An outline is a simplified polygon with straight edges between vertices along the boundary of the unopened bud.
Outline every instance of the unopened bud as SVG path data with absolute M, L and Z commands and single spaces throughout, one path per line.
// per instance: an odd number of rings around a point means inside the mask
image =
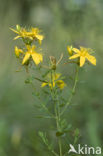
M 67 49 L 70 56 L 72 56 L 73 52 L 73 47 L 72 46 L 68 46 Z
M 54 56 L 50 56 L 50 60 L 52 69 L 55 70 L 56 68 L 56 58 Z
M 18 31 L 22 30 L 21 29 L 20 25 L 16 25 L 17 32 Z

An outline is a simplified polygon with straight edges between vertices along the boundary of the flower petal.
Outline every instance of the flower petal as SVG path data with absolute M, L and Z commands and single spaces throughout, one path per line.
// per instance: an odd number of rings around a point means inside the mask
M 42 83 L 41 87 L 44 87 L 49 84 L 45 82 L 43 83 Z
M 80 55 L 78 54 L 76 54 L 68 58 L 70 59 L 74 59 L 78 57 L 80 57 Z
M 39 54 L 35 52 L 34 52 L 30 55 L 32 55 L 33 60 L 37 66 L 40 62 L 44 61 L 43 60 L 43 58 L 42 54 Z
M 28 61 L 30 57 L 30 53 L 26 52 L 26 53 L 23 59 L 22 63 L 23 65 Z
M 80 47 L 80 51 L 87 51 L 87 48 L 85 48 L 81 46 Z
M 55 82 L 53 81 L 52 85 L 50 82 L 49 85 L 49 86 L 51 89 L 55 87 Z
M 45 36 L 41 35 L 37 34 L 36 37 L 37 39 L 42 41 L 44 37 Z
M 18 49 L 17 45 L 16 47 L 15 45 L 15 54 L 18 59 L 20 54 L 21 53 L 25 53 L 21 50 L 23 49 Z
M 31 46 L 30 45 L 26 45 L 27 50 L 30 51 L 31 50 Z
M 41 43 L 44 37 L 43 35 L 36 34 L 35 36 L 38 40 L 41 45 Z
M 72 46 L 67 46 L 67 49 L 70 56 L 71 54 L 72 56 L 73 52 L 72 48 L 73 50 Z
M 53 75 L 53 80 L 57 80 L 61 75 L 60 73 L 57 73 Z
M 37 28 L 32 28 L 31 30 L 32 34 L 37 34 L 41 31 Z
M 34 45 L 32 45 L 32 51 L 35 50 L 36 46 Z
M 80 59 L 80 67 L 82 67 L 84 65 L 85 61 L 85 57 L 81 56 Z
M 19 54 L 20 54 L 18 47 L 16 45 L 15 50 L 15 54 L 17 58 L 19 58 Z
M 94 65 L 96 65 L 96 58 L 93 56 L 88 54 L 86 58 L 90 61 L 88 62 L 90 62 Z
M 71 49 L 76 53 L 80 53 L 80 50 L 76 48 Z
M 17 36 L 13 39 L 15 40 L 19 38 L 21 38 L 21 36 Z
M 14 29 L 11 28 L 9 29 L 18 34 L 20 33 Z
M 56 82 L 57 86 L 61 89 L 63 89 L 66 85 L 63 80 L 59 80 L 57 81 Z

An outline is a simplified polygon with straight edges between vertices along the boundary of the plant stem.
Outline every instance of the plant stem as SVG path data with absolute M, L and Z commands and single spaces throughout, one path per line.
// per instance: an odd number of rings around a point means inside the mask
M 51 70 L 51 80 L 52 88 L 51 92 L 53 95 L 52 96 L 54 103 L 55 117 L 56 121 L 57 131 L 60 131 L 60 113 L 59 100 L 57 91 L 54 87 L 53 89 L 53 78 L 52 80 L 53 76 L 52 74 L 53 74 Z M 62 146 L 61 139 L 59 136 L 58 140 L 59 150 L 60 156 L 62 156 Z
M 45 112 L 46 110 L 48 114 L 53 118 L 55 118 L 55 117 L 48 109 L 44 104 L 41 104 L 41 105 L 45 110 Z
M 51 152 L 56 156 L 57 156 L 59 155 L 52 150 Z
M 59 138 L 59 146 L 60 152 L 60 156 L 62 156 L 62 147 L 61 138 Z
M 60 116 L 60 112 L 59 101 L 58 94 L 56 94 L 57 96 L 57 100 L 58 104 L 57 102 L 58 115 L 58 123 L 59 121 L 58 125 L 59 124 L 61 120 Z M 62 144 L 60 136 L 59 139 L 59 146 L 60 152 L 60 156 L 62 156 Z M 57 128 L 60 129 L 60 126 Z
M 55 111 L 56 119 L 57 131 L 61 130 L 60 129 L 59 123 L 60 121 L 60 116 L 59 118 L 60 114 L 59 111 L 58 111 L 56 106 L 57 106 L 55 102 Z M 62 149 L 61 138 L 59 136 L 58 141 L 59 146 L 60 156 L 62 156 Z
M 69 100 L 65 106 L 62 112 L 61 112 L 60 116 L 64 114 L 65 111 L 70 104 L 72 100 L 72 98 L 75 92 L 77 83 L 78 82 L 78 78 L 79 66 L 77 66 L 75 78 L 74 82 L 74 86 L 73 86 Z

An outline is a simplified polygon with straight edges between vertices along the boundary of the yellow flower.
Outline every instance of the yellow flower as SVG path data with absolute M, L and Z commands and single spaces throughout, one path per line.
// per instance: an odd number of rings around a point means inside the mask
M 23 49 L 18 49 L 17 45 L 15 48 L 15 53 L 16 57 L 18 57 L 19 59 L 20 53 L 25 53 L 21 50 Z
M 67 46 L 67 48 L 69 55 L 72 55 L 73 53 L 73 47 L 71 46 Z
M 39 43 L 41 43 L 44 37 L 44 36 L 39 34 L 40 33 L 40 30 L 38 28 L 31 28 L 31 30 L 30 31 L 26 31 L 26 29 L 25 28 L 22 28 L 20 26 L 16 25 L 17 30 L 10 28 L 14 32 L 18 34 L 18 36 L 15 37 L 14 40 L 18 39 L 18 38 L 24 38 L 25 39 L 26 38 L 26 39 L 34 40 L 34 39 L 37 39 L 39 41 Z M 19 28 L 18 28 L 19 27 Z
M 61 89 L 63 89 L 66 85 L 63 80 L 58 80 L 61 75 L 62 74 L 56 73 L 52 75 L 52 79 L 52 83 L 50 82 L 51 76 L 49 73 L 48 75 L 49 81 L 45 82 L 42 83 L 41 87 L 44 87 L 48 85 L 51 89 L 55 87 L 56 85 Z
M 90 53 L 90 49 L 84 48 L 85 47 L 80 47 L 80 50 L 75 48 L 73 48 L 73 51 L 77 54 L 75 54 L 68 59 L 74 59 L 80 57 L 80 66 L 81 68 L 84 64 L 86 60 L 86 59 L 91 63 L 94 65 L 96 65 L 96 58 L 88 53 L 89 51 Z
M 57 80 L 56 82 L 57 86 L 61 89 L 63 89 L 66 85 L 63 80 Z
M 36 47 L 34 45 L 32 46 L 27 45 L 27 50 L 23 59 L 22 64 L 24 65 L 30 58 L 31 56 L 33 60 L 36 65 L 37 65 L 41 62 L 43 61 L 43 57 L 42 54 L 37 53 L 35 50 Z
M 37 28 L 32 28 L 30 33 L 29 34 L 33 39 L 37 39 L 41 45 L 42 39 L 43 41 L 44 36 L 39 34 L 40 32 L 41 31 Z
M 34 39 L 30 36 L 29 35 L 29 34 L 26 30 L 25 28 L 21 28 L 19 31 L 14 29 L 10 28 L 12 31 L 18 34 L 19 35 L 15 37 L 14 40 L 18 39 L 19 38 L 27 38 L 32 40 Z

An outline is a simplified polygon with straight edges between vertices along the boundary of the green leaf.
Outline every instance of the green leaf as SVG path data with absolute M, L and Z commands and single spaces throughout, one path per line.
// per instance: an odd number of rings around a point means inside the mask
M 77 128 L 74 133 L 75 138 L 74 139 L 74 144 L 76 144 L 80 136 L 80 133 L 78 128 Z
M 65 129 L 67 125 L 67 121 L 64 119 L 62 119 L 60 123 L 61 129 Z
M 43 137 L 43 132 L 39 131 L 38 133 L 40 137 Z
M 63 107 L 65 106 L 65 103 L 63 103 L 58 106 Z
M 32 82 L 30 78 L 27 78 L 25 81 L 26 84 L 30 84 Z
M 67 124 L 67 126 L 64 130 L 64 132 L 68 132 L 72 126 L 70 123 L 68 126 Z
M 42 76 L 44 78 L 48 75 L 51 70 L 47 70 Z
M 46 133 L 43 133 L 42 131 L 38 131 L 40 132 L 38 133 L 41 138 L 46 145 L 48 146 L 48 140 L 46 136 Z
M 56 131 L 56 136 L 59 137 L 63 135 L 64 133 L 59 131 L 57 133 Z
M 48 82 L 46 81 L 45 81 L 36 77 L 32 77 L 35 79 L 41 82 Z
M 32 92 L 32 96 L 33 95 L 37 97 L 40 98 L 40 93 L 35 91 L 36 92 Z
M 75 136 L 79 136 L 80 132 L 78 128 L 77 128 L 74 133 Z
M 36 118 L 42 118 L 49 119 L 54 117 L 48 116 L 43 116 L 39 115 L 41 116 L 33 116 Z

